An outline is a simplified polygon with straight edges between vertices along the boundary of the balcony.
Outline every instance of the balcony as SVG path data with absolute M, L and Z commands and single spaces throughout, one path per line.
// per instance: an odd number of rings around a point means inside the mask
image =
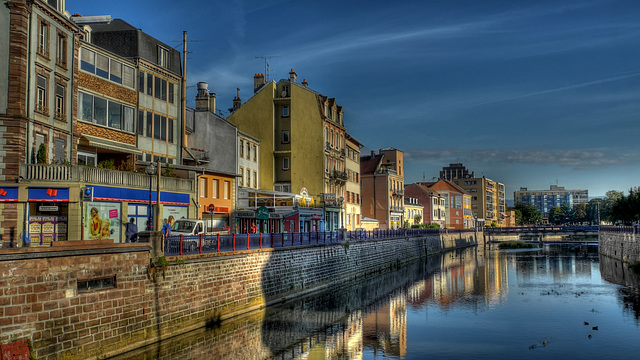
M 103 185 L 117 185 L 124 188 L 130 188 L 149 189 L 149 176 L 142 173 L 104 169 L 85 166 L 34 164 L 20 164 L 20 174 L 24 181 L 74 182 L 86 184 Z M 161 188 L 166 191 L 195 192 L 195 184 L 194 180 L 168 177 L 161 177 Z M 157 176 L 153 176 L 153 187 L 156 183 Z
M 347 181 L 348 179 L 348 174 L 345 172 L 335 170 L 331 172 L 330 171 L 329 175 L 332 180 L 342 183 Z
M 403 197 L 404 195 L 404 189 L 394 189 L 393 191 L 393 195 L 396 196 Z
M 403 213 L 404 213 L 404 208 L 402 207 L 396 206 L 392 206 L 388 209 L 390 209 L 390 212 Z

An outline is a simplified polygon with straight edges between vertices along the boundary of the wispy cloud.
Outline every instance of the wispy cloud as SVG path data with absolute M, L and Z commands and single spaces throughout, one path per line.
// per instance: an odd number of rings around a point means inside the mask
M 405 158 L 418 162 L 422 161 L 440 164 L 450 162 L 452 158 L 463 162 L 486 163 L 499 163 L 541 165 L 558 166 L 576 169 L 590 169 L 611 166 L 631 166 L 640 163 L 640 154 L 631 152 L 621 153 L 613 151 L 589 150 L 513 150 L 493 149 L 477 150 L 455 149 L 434 150 L 422 149 L 405 150 Z

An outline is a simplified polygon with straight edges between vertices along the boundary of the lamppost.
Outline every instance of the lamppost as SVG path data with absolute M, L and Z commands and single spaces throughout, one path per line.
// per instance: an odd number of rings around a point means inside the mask
M 156 173 L 156 167 L 153 162 L 150 162 L 148 166 L 145 169 L 146 174 L 149 175 L 149 205 L 148 212 L 147 231 L 153 231 L 154 226 L 153 228 L 152 201 L 152 183 L 153 177 Z

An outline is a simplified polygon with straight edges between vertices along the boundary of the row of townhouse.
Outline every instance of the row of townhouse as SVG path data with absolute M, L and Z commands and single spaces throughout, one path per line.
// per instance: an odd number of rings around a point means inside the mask
M 254 94 L 243 104 L 238 90 L 231 113 L 226 119 L 216 115 L 216 97 L 204 82 L 199 83 L 195 109 L 186 108 L 186 78 L 180 52 L 118 18 L 72 15 L 64 9 L 64 1 L 44 1 L 8 0 L 0 12 L 0 45 L 5 55 L 0 60 L 0 87 L 0 122 L 2 139 L 0 178 L 0 226 L 4 240 L 18 245 L 47 246 L 58 240 L 93 240 L 124 241 L 124 223 L 132 219 L 140 229 L 158 229 L 163 218 L 209 218 L 209 231 L 236 232 L 326 231 L 341 228 L 356 229 L 360 224 L 360 151 L 362 144 L 345 131 L 342 108 L 336 101 L 309 88 L 306 80 L 299 84 L 294 70 L 287 79 L 267 81 L 263 73 L 254 77 Z

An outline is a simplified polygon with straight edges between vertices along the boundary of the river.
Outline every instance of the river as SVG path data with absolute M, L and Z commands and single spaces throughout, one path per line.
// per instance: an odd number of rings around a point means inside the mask
M 597 246 L 571 246 L 545 245 L 542 249 L 526 250 L 467 249 L 443 254 L 401 267 L 291 303 L 252 313 L 245 316 L 201 329 L 120 356 L 113 359 L 447 359 L 605 359 L 637 359 L 640 353 L 640 316 L 639 276 L 629 271 L 620 261 L 598 256 Z

